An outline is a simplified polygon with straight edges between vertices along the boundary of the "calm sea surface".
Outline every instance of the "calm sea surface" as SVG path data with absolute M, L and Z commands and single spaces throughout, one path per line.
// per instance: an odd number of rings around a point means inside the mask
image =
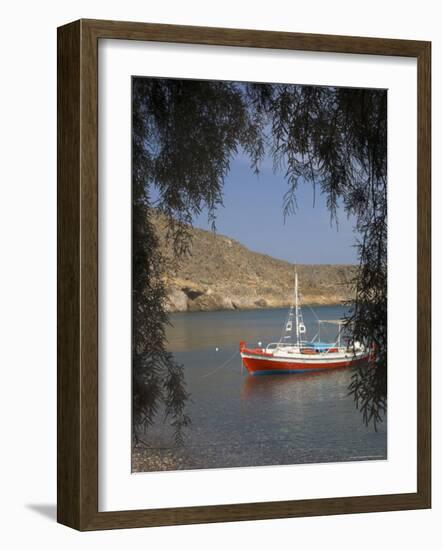
M 288 310 L 269 310 L 180 313 L 171 315 L 172 326 L 168 331 L 168 347 L 178 361 L 184 365 L 187 388 L 191 395 L 188 411 L 193 424 L 186 433 L 185 446 L 179 449 L 174 448 L 172 433 L 167 424 L 160 419 L 146 435 L 142 435 L 148 447 L 139 444 L 133 452 L 133 471 L 208 468 L 387 459 L 387 430 L 386 419 L 378 427 L 378 431 L 364 425 L 360 412 L 356 410 L 352 397 L 347 395 L 353 369 L 304 374 L 251 376 L 242 368 L 238 349 L 240 340 L 246 340 L 249 345 L 278 341 Z M 344 309 L 338 306 L 303 308 L 308 339 L 312 338 L 317 332 L 316 316 L 322 319 L 336 319 L 342 317 Z M 333 340 L 336 333 L 336 327 L 321 329 L 323 341 Z

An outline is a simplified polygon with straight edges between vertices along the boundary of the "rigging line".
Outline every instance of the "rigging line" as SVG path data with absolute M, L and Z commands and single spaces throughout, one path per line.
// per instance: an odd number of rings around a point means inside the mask
M 291 317 L 293 312 L 292 313 L 293 306 L 290 306 L 289 311 L 286 316 L 284 324 L 282 329 L 280 338 L 279 343 L 283 343 L 282 342 L 285 337 L 287 331 L 286 329 L 288 322 Z
M 320 321 L 319 317 L 317 315 L 313 309 L 312 309 L 310 305 L 306 304 L 306 305 L 310 310 L 313 314 L 317 321 Z
M 224 363 L 217 367 L 213 370 L 201 376 L 204 378 L 212 375 L 216 373 L 217 371 L 226 366 L 240 353 L 239 351 L 235 351 L 235 353 L 227 360 Z

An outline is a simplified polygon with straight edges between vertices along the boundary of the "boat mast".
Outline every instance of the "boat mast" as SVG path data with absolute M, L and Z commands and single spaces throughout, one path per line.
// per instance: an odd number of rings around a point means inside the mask
M 295 309 L 296 331 L 296 340 L 298 348 L 300 346 L 299 327 L 299 307 L 298 286 L 298 276 L 296 268 L 295 269 Z

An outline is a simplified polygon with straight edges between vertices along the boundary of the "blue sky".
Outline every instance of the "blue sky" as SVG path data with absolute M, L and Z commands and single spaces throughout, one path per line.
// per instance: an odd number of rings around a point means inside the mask
M 300 186 L 297 194 L 298 208 L 296 214 L 291 214 L 284 223 L 282 209 L 283 197 L 288 187 L 282 172 L 274 175 L 270 159 L 264 159 L 259 176 L 252 172 L 248 159 L 243 154 L 239 154 L 231 161 L 231 169 L 226 179 L 224 189 L 224 207 L 218 208 L 216 219 L 217 232 L 228 236 L 240 242 L 252 250 L 291 262 L 324 264 L 349 263 L 357 263 L 355 244 L 356 236 L 353 230 L 353 221 L 348 219 L 343 211 L 338 212 L 339 227 L 330 224 L 330 216 L 326 206 L 325 197 L 321 196 L 317 187 L 315 203 L 313 207 L 313 190 L 311 184 L 305 183 Z M 193 221 L 196 227 L 209 229 L 206 211 Z

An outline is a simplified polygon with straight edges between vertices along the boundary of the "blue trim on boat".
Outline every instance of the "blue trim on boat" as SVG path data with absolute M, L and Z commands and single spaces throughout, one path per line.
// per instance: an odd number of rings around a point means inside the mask
M 331 343 L 319 342 L 308 342 L 303 345 L 304 348 L 312 348 L 316 350 L 325 350 L 334 347 L 336 347 L 336 344 Z

